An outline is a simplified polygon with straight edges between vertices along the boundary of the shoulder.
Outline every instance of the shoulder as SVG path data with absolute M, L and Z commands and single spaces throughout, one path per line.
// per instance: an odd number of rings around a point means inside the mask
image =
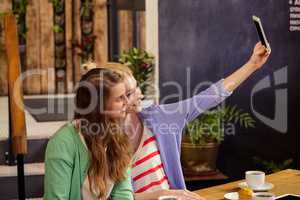
M 65 157 L 74 155 L 76 144 L 76 133 L 75 129 L 71 123 L 67 123 L 69 124 L 66 124 L 57 131 L 49 140 L 46 151 L 46 158 L 57 157 Z
M 51 141 L 54 140 L 64 141 L 68 141 L 72 138 L 74 138 L 74 133 L 76 133 L 76 131 L 73 125 L 71 124 L 73 123 L 68 123 L 66 124 L 57 130 L 54 134 L 50 139 Z

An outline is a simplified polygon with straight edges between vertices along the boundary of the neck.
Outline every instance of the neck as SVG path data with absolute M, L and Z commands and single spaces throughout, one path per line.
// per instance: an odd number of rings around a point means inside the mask
M 133 146 L 134 152 L 137 150 L 141 141 L 143 133 L 143 124 L 137 113 L 128 113 L 125 120 L 125 131 L 129 138 Z

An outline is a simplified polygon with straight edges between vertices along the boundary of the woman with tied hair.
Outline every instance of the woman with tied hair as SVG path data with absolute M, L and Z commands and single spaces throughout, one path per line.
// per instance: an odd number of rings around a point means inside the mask
M 124 127 L 124 131 L 129 135 L 131 143 L 134 148 L 134 153 L 133 157 L 132 164 L 133 169 L 140 155 L 147 157 L 147 153 L 151 154 L 153 149 L 146 148 L 146 151 L 137 147 L 143 145 L 147 140 L 147 136 L 149 141 L 152 139 L 149 136 L 149 130 L 146 125 L 142 122 L 143 118 L 139 115 L 147 110 L 142 108 L 141 101 L 144 97 L 139 87 L 137 87 L 137 82 L 134 77 L 131 70 L 128 66 L 118 63 L 109 63 L 104 66 L 123 75 L 126 89 L 126 94 L 129 100 L 129 103 Z M 158 199 L 160 196 L 169 195 L 178 197 L 183 200 L 189 199 L 194 200 L 199 200 L 203 199 L 198 195 L 187 190 L 183 189 L 165 189 L 162 187 L 149 187 L 149 190 L 140 192 L 137 188 L 135 182 L 136 177 L 132 176 L 132 182 L 135 193 L 134 195 L 136 200 L 147 200 Z M 157 160 L 158 155 L 155 155 L 154 162 L 146 162 L 146 167 L 148 164 L 150 169 L 154 166 L 162 166 L 160 159 Z M 158 181 L 152 179 L 152 177 L 145 181 L 141 180 L 145 183 L 150 184 Z M 89 65 L 92 69 L 97 64 Z M 162 167 L 157 169 L 157 171 L 163 171 Z M 152 113 L 154 118 L 156 113 Z M 153 173 L 153 170 L 149 171 Z M 157 136 L 158 138 L 161 136 Z
M 270 53 L 261 43 L 257 43 L 250 58 L 246 63 L 233 73 L 227 77 L 213 84 L 205 90 L 194 96 L 185 100 L 169 104 L 153 105 L 143 109 L 141 106 L 141 100 L 143 97 L 140 90 L 137 86 L 137 83 L 129 69 L 124 66 L 109 66 L 114 70 L 121 70 L 125 76 L 125 82 L 129 103 L 128 108 L 129 112 L 126 117 L 125 127 L 125 131 L 128 135 L 133 146 L 132 177 L 133 188 L 135 193 L 135 199 L 147 200 L 156 199 L 160 196 L 165 195 L 175 196 L 184 199 L 198 200 L 202 198 L 196 194 L 186 190 L 186 188 L 180 160 L 180 154 L 182 134 L 183 129 L 187 123 L 193 120 L 203 112 L 211 108 L 216 106 L 226 98 L 243 82 L 253 73 L 262 67 L 269 57 Z
M 73 121 L 60 128 L 57 132 L 50 140 L 47 146 L 45 162 L 45 189 L 44 200 L 51 200 L 57 199 L 62 200 L 85 200 L 104 199 L 129 200 L 133 200 L 133 193 L 130 178 L 129 167 L 132 153 L 129 143 L 128 135 L 123 134 L 122 127 L 126 114 L 128 100 L 126 96 L 126 91 L 123 79 L 121 75 L 108 69 L 98 68 L 90 70 L 83 75 L 76 90 L 75 103 L 76 107 Z

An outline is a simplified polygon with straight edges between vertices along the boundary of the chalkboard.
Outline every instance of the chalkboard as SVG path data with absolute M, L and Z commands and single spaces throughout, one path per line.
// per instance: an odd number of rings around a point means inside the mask
M 300 98 L 297 89 L 300 84 L 300 79 L 298 75 L 300 71 L 300 1 L 294 0 L 186 0 L 159 0 L 159 73 L 160 99 L 164 104 L 180 100 L 176 95 L 170 98 L 171 94 L 179 94 L 178 88 L 169 82 L 177 83 L 182 86 L 183 98 L 189 98 L 195 90 L 199 91 L 198 84 L 205 81 L 214 82 L 228 75 L 237 69 L 249 59 L 258 37 L 252 21 L 252 15 L 260 16 L 272 50 L 272 54 L 267 64 L 253 75 L 241 86 L 235 92 L 228 100 L 228 104 L 236 104 L 246 111 L 250 112 L 250 97 L 251 91 L 258 82 L 269 75 L 271 82 L 271 87 L 257 93 L 254 97 L 254 107 L 259 112 L 270 118 L 274 117 L 275 89 L 288 88 L 288 128 L 286 133 L 281 133 L 258 120 L 256 129 L 242 130 L 246 133 L 228 139 L 224 143 L 228 142 L 237 151 L 243 151 L 247 153 L 240 156 L 245 158 L 245 154 L 249 157 L 258 155 L 266 159 L 279 159 L 294 158 L 294 164 L 299 166 L 300 151 L 297 147 L 299 140 L 299 127 L 298 123 L 300 110 L 298 104 Z M 274 72 L 287 67 L 288 75 L 287 84 L 274 85 Z M 246 162 L 250 168 L 251 162 Z M 274 147 L 278 150 L 275 154 Z M 257 149 L 257 145 L 262 146 Z

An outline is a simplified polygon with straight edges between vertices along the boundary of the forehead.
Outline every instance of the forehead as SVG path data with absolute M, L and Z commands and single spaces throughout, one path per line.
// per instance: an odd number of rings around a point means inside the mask
M 114 86 L 110 88 L 110 97 L 118 97 L 124 95 L 124 94 L 126 91 L 125 84 L 123 83 L 119 83 Z
M 137 85 L 137 81 L 135 80 L 133 76 L 126 75 L 124 81 L 125 79 L 125 86 L 127 90 L 135 89 Z

